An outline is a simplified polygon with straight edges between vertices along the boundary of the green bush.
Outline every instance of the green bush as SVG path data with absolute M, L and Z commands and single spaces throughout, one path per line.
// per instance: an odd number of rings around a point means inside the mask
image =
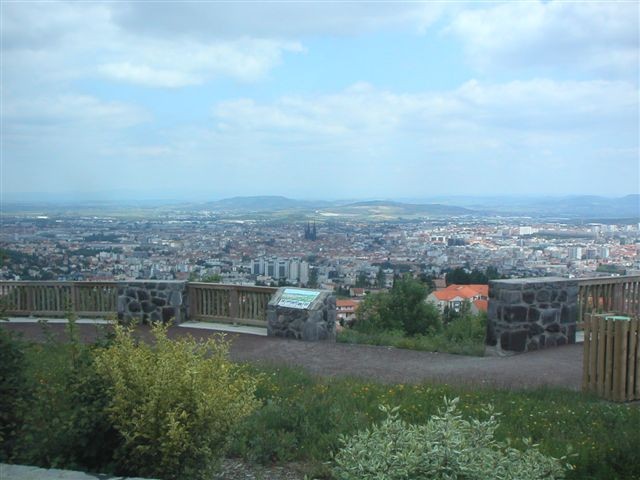
M 111 425 L 106 413 L 108 398 L 105 382 L 96 373 L 93 352 L 96 347 L 78 343 L 71 326 L 69 342 L 57 342 L 51 339 L 44 344 L 31 344 L 26 352 L 27 385 L 23 396 L 20 415 L 22 423 L 14 454 L 14 461 L 33 465 L 104 472 L 112 470 L 112 454 L 120 442 L 120 438 Z
M 21 427 L 20 408 L 25 392 L 26 385 L 25 366 L 24 343 L 11 332 L 0 327 L 0 461 L 8 461 L 13 454 L 18 431 Z
M 359 331 L 365 333 L 399 330 L 410 336 L 421 334 L 431 334 L 440 330 L 441 324 L 440 314 L 435 306 L 425 302 L 427 292 L 425 286 L 419 282 L 408 277 L 396 281 L 390 292 L 373 294 L 367 297 L 359 307 L 357 313 L 357 318 L 354 328 Z
M 166 328 L 156 324 L 153 328 L 155 346 L 136 342 L 130 329 L 116 326 L 115 337 L 111 346 L 98 353 L 96 360 L 98 371 L 108 383 L 111 401 L 108 410 L 111 421 L 124 440 L 115 455 L 118 472 L 166 479 L 210 477 L 225 452 L 228 434 L 234 426 L 258 407 L 255 392 L 257 381 L 244 370 L 228 361 L 228 345 L 220 339 L 197 342 L 190 337 L 173 340 L 167 339 Z
M 445 397 L 445 406 L 424 425 L 409 425 L 398 418 L 398 408 L 393 409 L 381 408 L 388 416 L 383 422 L 361 431 L 350 437 L 341 437 L 342 448 L 335 456 L 334 476 L 340 480 L 428 480 L 444 480 L 461 478 L 484 480 L 548 480 L 564 478 L 565 470 L 569 467 L 562 464 L 561 460 L 546 456 L 538 451 L 537 446 L 525 442 L 526 450 L 520 451 L 496 440 L 494 435 L 498 425 L 497 417 L 489 408 L 487 420 L 464 419 L 457 409 L 458 398 L 448 402 Z

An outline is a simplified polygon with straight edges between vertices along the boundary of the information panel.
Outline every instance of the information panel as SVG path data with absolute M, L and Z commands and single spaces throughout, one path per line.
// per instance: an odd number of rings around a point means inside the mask
M 309 306 L 317 297 L 322 292 L 316 291 L 290 288 L 286 288 L 278 302 L 278 306 L 282 307 L 300 309 L 307 309 Z

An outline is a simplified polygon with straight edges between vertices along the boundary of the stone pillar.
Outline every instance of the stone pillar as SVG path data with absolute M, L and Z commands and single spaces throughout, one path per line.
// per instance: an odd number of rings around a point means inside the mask
M 168 322 L 172 320 L 176 324 L 186 320 L 187 304 L 187 295 L 186 282 L 180 281 L 127 281 L 118 283 L 118 319 L 123 322 Z
M 268 305 L 267 314 L 267 325 L 268 335 L 310 341 L 328 340 L 335 341 L 336 329 L 336 299 L 332 292 L 324 291 L 289 288 L 280 288 L 272 297 Z M 292 302 L 294 291 L 298 293 L 301 300 Z
M 553 277 L 501 280 L 490 281 L 486 345 L 494 346 L 500 351 L 524 352 L 544 348 L 575 343 L 576 325 L 578 318 L 578 280 Z

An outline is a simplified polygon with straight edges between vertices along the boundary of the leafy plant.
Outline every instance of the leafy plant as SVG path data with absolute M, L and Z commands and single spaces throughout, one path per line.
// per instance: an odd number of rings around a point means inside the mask
M 564 478 L 564 473 L 568 466 L 562 464 L 562 460 L 546 456 L 539 452 L 537 446 L 525 441 L 525 449 L 521 451 L 495 439 L 494 434 L 498 427 L 497 414 L 487 408 L 488 419 L 484 420 L 465 420 L 457 409 L 458 399 L 449 400 L 445 399 L 445 406 L 424 425 L 412 425 L 400 420 L 397 408 L 380 407 L 388 415 L 382 423 L 363 430 L 350 437 L 341 437 L 342 448 L 334 457 L 335 463 L 334 474 L 338 480 L 445 480 L 462 478 L 484 480 L 548 480 Z
M 0 461 L 7 461 L 12 456 L 18 432 L 21 425 L 20 411 L 21 401 L 24 396 L 26 387 L 24 343 L 11 332 L 0 327 Z
M 200 343 L 189 337 L 173 340 L 167 338 L 166 327 L 155 325 L 152 329 L 155 340 L 155 346 L 137 342 L 129 328 L 115 326 L 115 338 L 111 346 L 97 353 L 96 363 L 99 373 L 108 383 L 111 401 L 108 410 L 111 421 L 124 440 L 115 455 L 118 471 L 128 474 L 169 479 L 210 477 L 225 451 L 228 433 L 236 424 L 259 406 L 255 396 L 256 380 L 245 371 L 228 360 L 228 345 L 220 338 Z

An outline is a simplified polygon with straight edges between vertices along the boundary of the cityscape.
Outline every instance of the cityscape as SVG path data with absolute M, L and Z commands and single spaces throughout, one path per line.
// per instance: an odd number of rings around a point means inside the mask
M 85 214 L 5 212 L 0 236 L 3 258 L 0 278 L 4 280 L 122 280 L 143 279 L 200 281 L 213 278 L 222 283 L 244 285 L 283 285 L 310 286 L 345 292 L 354 287 L 371 289 L 391 287 L 394 277 L 409 274 L 416 278 L 440 278 L 456 268 L 483 271 L 492 267 L 500 277 L 560 276 L 566 278 L 640 274 L 638 217 L 597 221 L 569 218 L 563 220 L 492 214 L 427 214 L 405 218 L 389 215 L 384 219 L 362 216 L 358 218 L 315 210 L 287 219 L 277 207 L 266 211 L 192 209 L 164 207 L 161 212 L 150 210 L 146 217 L 127 218 L 107 210 Z M 379 213 L 381 202 L 366 212 Z

